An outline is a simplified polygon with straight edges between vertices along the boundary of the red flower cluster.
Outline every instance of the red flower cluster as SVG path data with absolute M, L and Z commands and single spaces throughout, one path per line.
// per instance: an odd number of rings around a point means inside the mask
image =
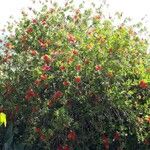
M 38 40 L 39 43 L 42 49 L 43 48 L 44 49 L 48 47 L 48 43 L 47 42 L 42 40 L 41 38 L 40 40 Z
M 102 70 L 102 66 L 98 65 L 96 65 L 95 68 L 96 71 L 101 71 Z
M 60 66 L 60 70 L 63 71 L 65 70 L 65 66 Z
M 42 59 L 47 63 L 49 63 L 51 60 L 49 56 L 49 55 L 46 54 L 42 56 Z
M 9 49 L 13 49 L 15 47 L 10 43 L 5 43 L 5 47 Z
M 26 30 L 26 31 L 28 34 L 33 32 L 33 27 L 32 29 L 31 27 Z
M 76 133 L 74 132 L 76 131 L 71 131 L 73 130 L 69 131 L 68 136 L 67 134 L 67 138 L 71 141 L 75 141 L 77 137 Z
M 37 95 L 33 90 L 32 88 L 31 88 L 27 90 L 25 97 L 25 98 L 28 102 L 32 97 L 38 96 Z
M 33 24 L 37 24 L 39 22 L 35 19 L 33 19 L 32 22 Z
M 68 81 L 64 81 L 63 84 L 65 86 L 69 86 L 70 83 Z
M 76 83 L 80 83 L 81 81 L 81 77 L 80 76 L 76 76 L 74 80 Z
M 52 70 L 52 67 L 47 65 L 43 65 L 45 66 L 42 66 L 42 70 L 44 71 L 48 71 Z
M 76 65 L 75 69 L 78 71 L 82 70 L 81 69 L 81 64 L 77 64 L 79 65 Z
M 37 127 L 35 129 L 36 134 L 37 133 L 41 133 L 41 129 Z
M 60 91 L 56 91 L 53 96 L 53 100 L 54 98 L 55 100 L 61 98 L 63 95 L 64 94 Z
M 31 50 L 30 53 L 32 56 L 35 56 L 39 53 L 35 50 Z
M 3 62 L 5 62 L 9 61 L 12 57 L 12 55 L 11 54 L 7 54 L 3 59 Z
M 75 60 L 71 57 L 67 60 L 68 64 L 70 64 Z
M 67 40 L 72 44 L 74 44 L 76 41 L 76 39 L 72 34 L 68 34 L 67 36 Z
M 42 133 L 40 135 L 40 139 L 41 141 L 45 141 L 46 140 L 46 136 Z
M 141 80 L 139 84 L 140 88 L 144 89 L 148 88 L 148 83 L 147 83 L 143 80 Z
M 57 149 L 58 150 L 70 150 L 69 146 L 68 145 L 62 146 L 63 145 L 59 145 Z
M 45 141 L 46 139 L 46 137 L 42 132 L 40 128 L 36 127 L 35 129 L 36 130 L 34 131 L 40 135 L 40 139 L 41 141 Z
M 42 74 L 40 77 L 41 80 L 46 80 L 48 78 L 46 74 Z
M 72 50 L 73 55 L 78 55 L 79 54 L 78 50 L 74 49 L 75 50 Z
M 109 148 L 109 139 L 107 135 L 105 134 L 103 134 L 102 137 L 102 141 L 105 149 L 108 150 Z
M 39 79 L 35 80 L 34 84 L 37 86 L 39 86 L 41 82 L 41 81 L 42 80 Z
M 42 26 L 43 25 L 46 25 L 47 23 L 45 19 L 41 21 Z

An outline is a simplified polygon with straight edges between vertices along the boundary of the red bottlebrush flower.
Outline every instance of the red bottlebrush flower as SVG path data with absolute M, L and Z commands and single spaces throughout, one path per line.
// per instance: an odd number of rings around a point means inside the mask
M 3 58 L 3 62 L 7 62 L 8 60 L 12 58 L 12 55 L 8 55 Z
M 82 82 L 81 81 L 81 77 L 80 76 L 76 76 L 74 80 L 76 83 Z
M 43 67 L 42 65 L 42 70 L 45 71 L 49 71 L 53 68 L 51 66 L 45 65 Z
M 65 66 L 60 66 L 60 70 L 63 71 L 65 70 Z
M 32 90 L 34 89 L 28 89 L 26 93 L 25 99 L 28 101 L 33 97 L 37 96 L 36 95 L 36 93 Z
M 69 131 L 68 136 L 67 134 L 67 138 L 71 141 L 75 141 L 77 137 L 76 133 L 74 132 L 76 131 L 71 131 L 73 130 Z
M 78 71 L 82 70 L 81 69 L 81 65 L 79 64 L 77 65 L 76 65 L 75 69 Z
M 61 145 L 59 145 L 57 149 L 58 150 L 63 150 L 63 146 Z
M 29 28 L 25 31 L 28 33 L 32 33 L 33 32 L 33 28 L 29 27 L 31 28 Z
M 41 141 L 45 141 L 46 140 L 46 136 L 42 133 L 41 132 L 40 139 Z
M 61 50 L 57 51 L 53 50 L 55 51 L 51 51 L 51 53 L 50 53 L 52 57 L 56 57 L 61 55 L 65 53 Z
M 120 133 L 119 132 L 115 132 L 113 140 L 116 141 L 118 141 L 120 138 Z
M 48 47 L 48 43 L 47 42 L 40 39 L 41 40 L 38 40 L 39 43 L 42 49 L 43 48 L 44 49 Z
M 72 44 L 74 44 L 76 41 L 76 39 L 72 34 L 68 34 L 67 36 L 67 40 Z
M 74 55 L 78 55 L 79 54 L 78 50 L 74 50 L 76 49 L 72 50 L 72 52 Z
M 63 96 L 63 93 L 60 91 L 58 91 L 54 93 L 53 98 L 54 99 L 58 99 Z
M 40 77 L 41 80 L 46 80 L 47 79 L 47 75 L 46 74 L 42 74 Z
M 95 68 L 96 71 L 101 71 L 102 70 L 102 66 L 98 65 L 96 65 Z
M 70 58 L 66 61 L 70 64 L 75 60 L 71 57 L 72 58 Z
M 147 83 L 143 80 L 141 80 L 139 84 L 140 88 L 144 89 L 148 88 L 148 83 Z
M 32 22 L 33 24 L 37 24 L 38 23 L 36 19 L 33 19 Z
M 42 80 L 39 79 L 35 80 L 34 84 L 37 86 L 39 86 L 41 82 L 41 81 Z
M 15 47 L 10 43 L 5 43 L 5 47 L 9 49 L 13 49 Z
M 46 54 L 42 56 L 42 59 L 47 63 L 49 63 L 51 60 L 49 56 L 49 55 Z
M 68 81 L 64 81 L 63 84 L 65 86 L 69 86 L 70 83 Z
M 67 145 L 66 144 L 63 148 L 63 150 L 70 150 L 69 146 Z
M 46 25 L 47 24 L 45 20 L 43 20 L 41 21 L 42 25 Z
M 31 50 L 30 53 L 32 56 L 35 56 L 39 53 L 35 50 Z
M 108 150 L 109 148 L 109 139 L 107 135 L 105 134 L 103 134 L 102 137 L 102 141 L 105 149 Z
M 41 133 L 41 129 L 37 127 L 35 128 L 35 132 L 40 134 Z
M 35 96 L 35 94 L 33 90 L 34 89 L 29 89 L 26 94 L 31 97 Z

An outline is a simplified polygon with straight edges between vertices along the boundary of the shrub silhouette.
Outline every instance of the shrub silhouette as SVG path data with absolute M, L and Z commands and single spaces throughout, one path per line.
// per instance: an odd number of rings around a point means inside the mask
M 37 12 L 31 9 L 35 15 L 33 19 L 24 13 L 18 24 L 12 28 L 8 24 L 8 29 L 10 33 L 3 42 L 3 53 L 0 60 L 1 64 L 0 91 L 1 112 L 7 113 L 7 122 L 13 124 L 14 134 L 13 139 L 15 143 L 24 143 L 27 149 L 38 150 L 38 149 L 55 150 L 88 149 L 92 150 L 101 149 L 115 149 L 119 148 L 130 149 L 147 149 L 149 137 L 148 129 L 150 121 L 150 113 L 149 109 L 150 101 L 150 88 L 149 84 L 150 80 L 149 57 L 146 52 L 148 45 L 147 40 L 140 38 L 139 33 L 135 31 L 133 26 L 128 26 L 125 20 L 116 27 L 113 23 L 113 18 L 103 17 L 98 11 L 94 14 L 92 9 L 86 9 L 82 11 L 85 6 L 81 5 L 76 10 L 72 5 L 72 1 L 68 1 L 64 7 L 59 7 L 55 2 L 50 10 L 44 3 L 41 11 Z M 2 142 L 6 129 L 0 128 L 4 130 L 0 138 Z M 121 17 L 119 13 L 116 16 Z M 135 26 L 140 29 L 139 25 Z

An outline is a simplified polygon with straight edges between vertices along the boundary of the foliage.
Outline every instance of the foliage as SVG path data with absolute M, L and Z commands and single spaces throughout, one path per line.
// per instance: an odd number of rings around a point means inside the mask
M 34 18 L 31 19 L 24 11 L 22 18 L 16 26 L 8 25 L 8 30 L 10 33 L 3 42 L 3 50 L 4 54 L 0 58 L 0 67 L 1 71 L 0 82 L 0 92 L 1 112 L 5 112 L 8 117 L 8 124 L 13 124 L 13 139 L 12 143 L 25 143 L 27 149 L 65 150 L 74 149 L 80 150 L 87 149 L 93 150 L 114 148 L 127 149 L 148 149 L 150 135 L 148 131 L 150 120 L 150 71 L 149 64 L 150 56 L 146 52 L 148 44 L 147 40 L 140 38 L 139 33 L 135 31 L 133 26 L 128 26 L 125 19 L 122 23 L 116 26 L 112 23 L 114 18 L 107 18 L 102 15 L 101 9 L 96 9 L 95 15 L 92 9 L 85 9 L 82 3 L 77 10 L 72 4 L 72 1 L 68 1 L 64 7 L 60 7 L 54 2 L 50 10 L 45 3 L 41 11 L 37 12 L 31 8 L 30 9 L 34 14 Z M 121 15 L 116 14 L 119 18 L 121 21 Z M 4 138 L 5 132 L 0 137 Z M 140 29 L 139 25 L 135 26 Z

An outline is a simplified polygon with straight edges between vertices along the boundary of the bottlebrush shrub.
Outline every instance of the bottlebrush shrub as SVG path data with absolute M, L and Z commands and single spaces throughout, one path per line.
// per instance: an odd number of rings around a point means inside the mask
M 6 113 L 8 125 L 12 122 L 14 130 L 14 142 L 27 144 L 27 149 L 66 150 L 79 149 L 81 150 L 88 149 L 92 150 L 117 148 L 124 149 L 144 149 L 148 148 L 150 135 L 148 132 L 150 121 L 150 69 L 149 56 L 146 52 L 148 44 L 147 40 L 140 38 L 139 33 L 135 31 L 135 27 L 141 29 L 140 25 L 128 26 L 125 18 L 120 25 L 114 26 L 112 17 L 108 18 L 101 15 L 97 10 L 95 16 L 92 9 L 86 9 L 83 11 L 84 6 L 80 5 L 78 9 L 72 8 L 72 2 L 68 1 L 64 7 L 59 7 L 55 2 L 50 9 L 45 4 L 40 12 L 30 9 L 35 15 L 32 19 L 24 13 L 22 18 L 16 26 L 12 27 L 8 25 L 9 34 L 2 43 L 3 53 L 0 60 L 1 64 L 0 89 L 0 103 L 1 101 L 0 111 Z M 5 134 L 0 134 L 2 140 Z

